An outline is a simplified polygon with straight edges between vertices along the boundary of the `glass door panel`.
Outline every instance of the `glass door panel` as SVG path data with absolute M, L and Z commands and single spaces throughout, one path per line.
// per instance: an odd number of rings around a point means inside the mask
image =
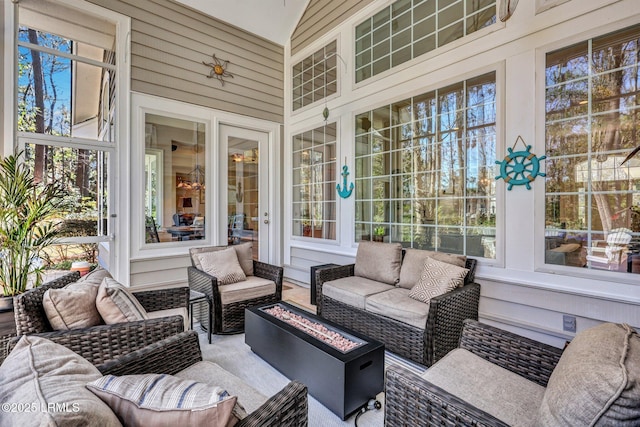
M 259 159 L 258 140 L 246 140 L 242 138 L 228 137 L 228 193 L 227 212 L 229 220 L 228 237 L 230 246 L 248 241 L 253 241 L 254 258 L 258 260 L 259 246 L 259 229 L 260 225 L 258 173 Z
M 234 245 L 252 241 L 253 255 L 254 259 L 268 262 L 269 258 L 268 247 L 268 233 L 270 221 L 268 207 L 268 177 L 265 162 L 268 158 L 267 151 L 267 137 L 265 133 L 230 126 L 221 125 L 221 139 L 223 152 L 226 159 L 226 172 L 224 176 L 226 183 L 226 203 L 223 208 L 222 215 L 226 220 L 227 244 Z

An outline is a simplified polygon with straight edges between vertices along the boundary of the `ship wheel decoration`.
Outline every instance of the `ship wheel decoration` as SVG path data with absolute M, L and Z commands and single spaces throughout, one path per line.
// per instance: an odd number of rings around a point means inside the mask
M 508 148 L 509 154 L 501 161 L 494 162 L 500 165 L 500 174 L 494 178 L 497 180 L 501 178 L 508 184 L 508 190 L 511 190 L 514 185 L 525 185 L 529 191 L 531 188 L 530 183 L 534 181 L 537 176 L 546 176 L 546 174 L 540 171 L 540 161 L 546 158 L 544 155 L 539 157 L 530 152 L 531 146 L 526 144 L 519 135 L 512 148 Z M 525 150 L 521 151 L 514 151 L 516 145 L 519 140 L 525 146 Z
M 230 62 L 231 61 L 227 60 L 222 61 L 217 58 L 215 54 L 212 55 L 213 62 L 208 63 L 203 61 L 202 63 L 207 66 L 212 68 L 206 78 L 215 78 L 219 80 L 224 87 L 224 82 L 223 78 L 228 77 L 235 77 L 225 69 Z

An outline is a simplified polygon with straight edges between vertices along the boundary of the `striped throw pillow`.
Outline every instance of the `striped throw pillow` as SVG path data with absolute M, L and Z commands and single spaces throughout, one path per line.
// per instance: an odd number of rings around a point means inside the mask
M 429 303 L 431 299 L 450 291 L 462 285 L 465 277 L 469 270 L 467 269 L 426 257 L 422 273 L 420 279 L 416 285 L 410 290 L 409 297 L 425 303 Z
M 103 400 L 116 414 L 125 426 L 133 427 L 158 425 L 167 426 L 228 426 L 238 397 L 228 395 L 227 391 L 219 387 L 180 378 L 164 374 L 146 374 L 121 376 L 107 375 L 87 384 L 87 388 Z
M 96 307 L 102 318 L 106 324 L 111 324 L 143 320 L 148 318 L 146 311 L 138 301 L 128 290 L 128 289 L 110 277 L 105 277 L 99 287 L 96 299 Z

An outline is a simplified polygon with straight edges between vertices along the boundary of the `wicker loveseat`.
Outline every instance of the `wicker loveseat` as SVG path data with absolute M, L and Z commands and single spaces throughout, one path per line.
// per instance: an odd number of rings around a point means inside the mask
M 14 309 L 17 337 L 7 344 L 9 351 L 22 335 L 33 334 L 43 337 L 71 349 L 95 365 L 126 353 L 131 349 L 147 345 L 184 331 L 185 319 L 180 315 L 176 315 L 108 325 L 101 325 L 69 330 L 53 330 L 45 312 L 43 304 L 43 296 L 47 290 L 61 288 L 80 279 L 79 272 L 72 272 L 19 295 L 14 298 Z M 169 289 L 134 292 L 131 293 L 148 313 L 164 313 L 164 310 L 182 309 L 186 312 L 189 299 L 189 287 L 178 287 Z
M 306 386 L 293 380 L 272 397 L 265 396 L 216 364 L 202 360 L 198 336 L 194 331 L 187 331 L 147 345 L 136 340 L 114 351 L 128 354 L 112 358 L 112 348 L 100 355 L 101 347 L 97 348 L 95 360 L 108 360 L 94 366 L 61 346 L 36 336 L 27 336 L 15 347 L 16 356 L 12 358 L 12 353 L 0 368 L 0 402 L 6 410 L 0 412 L 0 425 L 85 425 L 120 426 L 122 421 L 110 409 L 118 411 L 118 407 L 105 406 L 101 399 L 87 390 L 86 384 L 109 374 L 117 376 L 148 374 L 167 374 L 182 379 L 224 388 L 230 395 L 235 396 L 248 414 L 235 425 L 242 426 L 305 427 L 308 423 L 308 402 Z M 206 425 L 216 425 L 216 419 L 209 419 Z
M 473 320 L 465 320 L 460 346 L 420 375 L 398 366 L 390 366 L 385 373 L 385 427 L 408 426 L 416 427 L 438 425 L 477 426 L 534 426 L 538 427 L 573 426 L 637 426 L 640 422 L 640 336 L 627 325 L 606 323 L 579 332 L 564 351 L 560 349 Z
M 359 332 L 384 343 L 387 350 L 424 365 L 429 366 L 457 347 L 464 319 L 478 319 L 480 284 L 473 283 L 476 265 L 476 260 L 460 256 L 413 249 L 402 249 L 400 244 L 360 242 L 355 264 L 327 268 L 316 271 L 316 297 L 318 314 L 327 319 Z M 426 256 L 435 257 L 446 262 L 454 262 L 465 266 L 469 270 L 464 279 L 463 286 L 431 299 L 428 305 L 409 297 L 410 288 L 419 280 Z M 380 276 L 385 283 L 372 279 L 372 270 Z M 369 278 L 358 276 L 363 269 L 367 271 Z M 359 263 L 365 264 L 359 269 Z

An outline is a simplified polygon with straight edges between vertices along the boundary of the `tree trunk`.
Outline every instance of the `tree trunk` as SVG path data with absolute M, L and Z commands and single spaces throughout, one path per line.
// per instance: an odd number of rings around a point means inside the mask
M 45 129 L 44 109 L 44 83 L 42 65 L 40 54 L 37 50 L 31 50 L 34 84 L 34 93 L 36 109 L 35 124 L 35 131 L 39 134 L 43 134 Z M 45 153 L 45 147 L 36 143 L 35 148 L 34 171 L 34 177 L 36 182 L 42 182 L 44 177 Z M 28 37 L 31 44 L 38 45 L 38 36 L 36 30 L 28 29 Z

